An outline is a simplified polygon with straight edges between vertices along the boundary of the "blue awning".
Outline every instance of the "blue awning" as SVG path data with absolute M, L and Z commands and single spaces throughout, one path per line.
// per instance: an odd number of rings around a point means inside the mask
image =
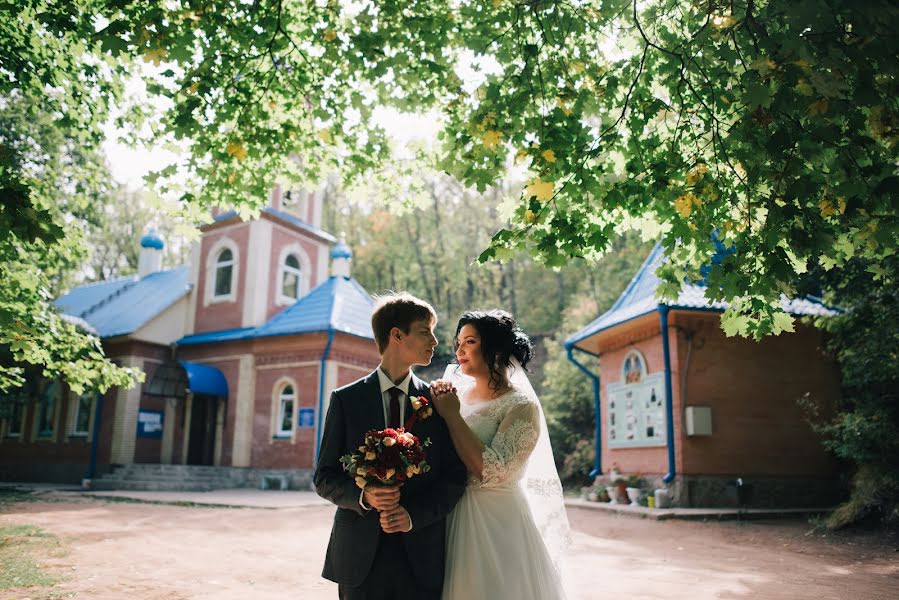
M 187 392 L 228 398 L 228 388 L 227 381 L 221 371 L 215 367 L 181 360 L 176 362 L 170 362 L 160 365 L 156 370 L 144 393 L 151 395 L 180 398 L 184 398 Z
M 228 397 L 228 388 L 227 381 L 221 371 L 214 367 L 186 361 L 179 361 L 179 363 L 184 369 L 187 375 L 188 381 L 188 389 L 195 394 L 203 394 L 224 397 Z

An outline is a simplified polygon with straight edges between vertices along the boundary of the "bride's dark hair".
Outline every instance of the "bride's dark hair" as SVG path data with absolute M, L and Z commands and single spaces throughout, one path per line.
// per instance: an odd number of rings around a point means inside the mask
M 488 386 L 495 389 L 508 381 L 505 374 L 511 365 L 512 358 L 517 359 L 523 369 L 533 357 L 533 345 L 528 336 L 524 333 L 510 313 L 497 309 L 488 311 L 477 310 L 464 312 L 458 321 L 453 342 L 454 354 L 458 347 L 458 335 L 463 326 L 470 324 L 477 330 L 480 337 L 480 349 L 490 374 Z

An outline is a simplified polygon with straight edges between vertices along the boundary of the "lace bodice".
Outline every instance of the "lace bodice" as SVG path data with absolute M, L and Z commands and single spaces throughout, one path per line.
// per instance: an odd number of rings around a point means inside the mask
M 469 486 L 479 488 L 504 488 L 513 486 L 521 480 L 527 461 L 537 442 L 540 430 L 540 414 L 538 404 L 522 391 L 515 389 L 490 402 L 470 405 L 463 404 L 463 417 L 472 430 L 486 446 L 483 456 L 483 477 L 479 479 L 474 475 L 469 476 Z

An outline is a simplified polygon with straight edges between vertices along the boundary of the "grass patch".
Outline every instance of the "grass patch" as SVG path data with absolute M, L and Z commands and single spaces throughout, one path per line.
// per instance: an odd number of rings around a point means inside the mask
M 22 502 L 30 502 L 34 500 L 34 494 L 29 490 L 25 490 L 17 488 L 5 487 L 0 489 L 0 511 L 12 504 Z
M 0 590 L 20 588 L 52 586 L 59 582 L 58 578 L 41 568 L 34 555 L 54 550 L 58 547 L 57 539 L 40 528 L 32 525 L 0 525 Z

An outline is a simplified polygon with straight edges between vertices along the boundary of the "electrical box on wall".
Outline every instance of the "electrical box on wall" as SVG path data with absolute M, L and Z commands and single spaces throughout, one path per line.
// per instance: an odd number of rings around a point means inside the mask
M 687 435 L 693 436 L 712 435 L 711 407 L 705 406 L 686 406 L 686 425 Z

